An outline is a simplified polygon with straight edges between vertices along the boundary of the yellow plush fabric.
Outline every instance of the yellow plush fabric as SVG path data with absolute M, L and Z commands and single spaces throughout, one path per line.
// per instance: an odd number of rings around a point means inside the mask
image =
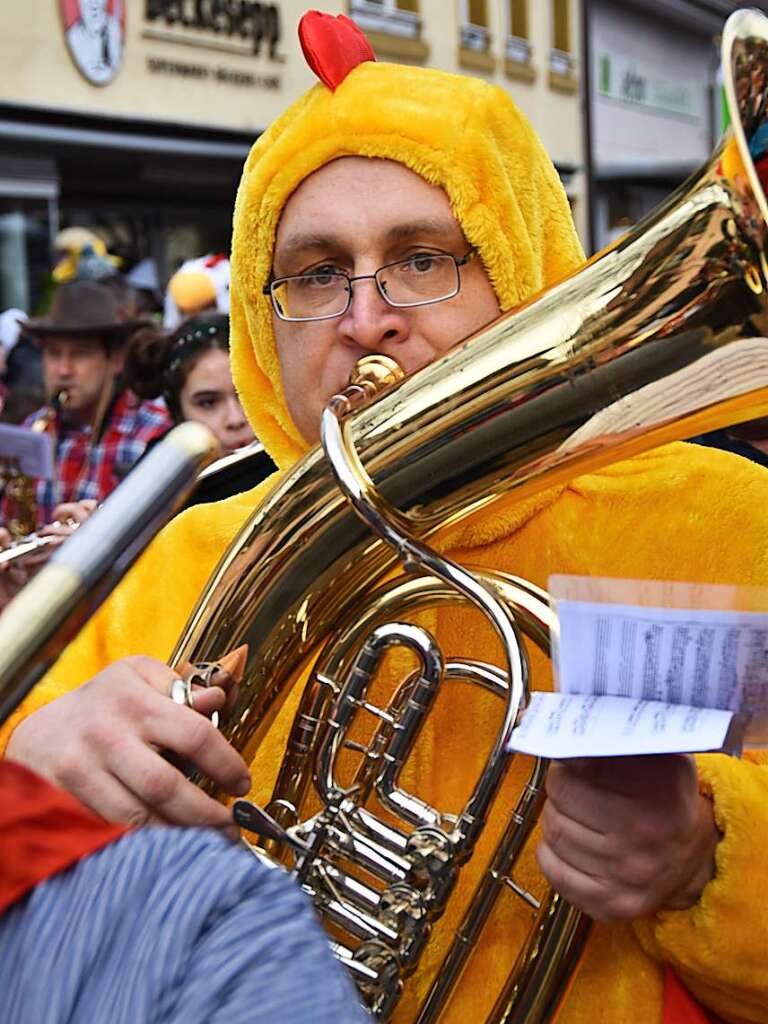
M 364 63 L 333 93 L 318 85 L 290 109 L 256 144 L 245 169 L 236 207 L 232 289 L 233 366 L 242 401 L 257 432 L 281 468 L 291 465 L 305 448 L 284 406 L 268 304 L 261 291 L 269 276 L 276 225 L 285 202 L 302 179 L 329 160 L 348 154 L 395 159 L 444 188 L 469 241 L 477 246 L 503 309 L 512 308 L 577 265 L 581 256 L 560 182 L 531 130 L 504 92 L 480 82 L 419 69 Z M 678 443 L 537 496 L 520 507 L 505 501 L 437 539 L 438 546 L 459 560 L 520 574 L 542 585 L 556 572 L 768 585 L 768 474 L 737 457 Z M 702 786 L 712 797 L 724 838 L 718 851 L 718 872 L 696 907 L 623 926 L 596 926 L 558 1024 L 661 1024 L 664 962 L 675 964 L 693 992 L 728 1021 L 768 1022 L 766 958 L 768 918 L 764 911 L 767 884 L 768 810 L 765 769 L 757 758 L 751 763 L 713 757 L 701 759 Z M 252 492 L 216 505 L 195 507 L 170 524 L 0 737 L 4 743 L 16 721 L 36 706 L 74 688 L 120 655 L 142 653 L 167 658 L 206 578 L 229 542 L 271 482 Z M 402 782 L 447 810 L 455 809 L 475 776 L 499 712 L 490 695 L 464 692 L 441 696 Z M 530 913 L 507 897 L 490 923 L 481 952 L 463 982 L 449 1020 L 483 1021 Z M 448 656 L 487 658 L 494 647 L 486 625 L 458 609 L 443 609 L 431 619 Z M 295 688 L 253 763 L 254 795 L 263 801 L 270 788 L 299 691 Z M 528 766 L 518 758 L 499 799 L 500 810 L 461 882 L 465 903 Z M 439 941 L 428 953 L 416 989 L 425 989 L 462 907 L 455 903 L 437 928 Z M 518 881 L 538 889 L 541 885 L 530 850 L 520 867 Z M 551 686 L 548 664 L 533 651 L 535 686 Z M 410 992 L 396 1018 L 407 1021 L 416 994 Z
M 584 258 L 570 215 L 567 198 L 554 168 L 531 127 L 504 90 L 481 81 L 432 70 L 368 62 L 356 67 L 333 93 L 320 83 L 294 104 L 256 141 L 246 162 L 236 202 L 232 251 L 231 348 L 234 379 L 247 415 L 278 466 L 288 467 L 307 447 L 291 421 L 284 404 L 268 299 L 261 293 L 270 276 L 275 233 L 282 209 L 293 191 L 308 175 L 337 157 L 355 155 L 398 161 L 445 191 L 468 241 L 478 249 L 503 311 L 514 307 L 575 269 Z

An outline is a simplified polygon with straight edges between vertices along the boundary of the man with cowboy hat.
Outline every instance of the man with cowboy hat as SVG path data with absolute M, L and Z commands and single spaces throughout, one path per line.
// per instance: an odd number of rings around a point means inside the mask
M 125 344 L 129 336 L 147 321 L 122 319 L 114 293 L 102 283 L 76 280 L 59 286 L 49 316 L 25 321 L 24 330 L 42 346 L 44 381 L 50 404 L 33 413 L 23 425 L 50 433 L 55 443 L 55 479 L 37 482 L 37 523 L 51 523 L 60 505 L 84 500 L 103 501 L 138 460 L 149 443 L 166 432 L 171 424 L 166 410 L 159 403 L 141 402 L 120 383 Z

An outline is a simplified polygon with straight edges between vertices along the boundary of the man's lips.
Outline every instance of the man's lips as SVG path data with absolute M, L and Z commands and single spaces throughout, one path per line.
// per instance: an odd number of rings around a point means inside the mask
M 252 436 L 242 440 L 237 443 L 224 444 L 223 446 L 228 453 L 240 450 L 242 448 L 252 443 L 256 438 Z

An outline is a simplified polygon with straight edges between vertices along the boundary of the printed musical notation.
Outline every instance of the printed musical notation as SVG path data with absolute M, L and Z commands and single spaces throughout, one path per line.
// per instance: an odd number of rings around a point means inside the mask
M 734 712 L 618 697 L 535 692 L 518 728 L 513 731 L 511 747 L 518 752 L 559 759 L 578 757 L 612 756 L 711 751 L 739 752 L 740 732 L 733 729 Z
M 557 656 L 558 688 L 563 692 L 627 697 L 748 712 L 768 710 L 768 615 L 752 612 L 668 609 L 562 600 L 558 604 L 560 635 Z
M 737 753 L 742 743 L 754 746 L 768 745 L 768 614 L 752 611 L 691 609 L 584 600 L 557 599 L 559 635 L 555 651 L 556 694 L 536 693 L 513 735 L 512 749 L 557 758 L 723 750 Z

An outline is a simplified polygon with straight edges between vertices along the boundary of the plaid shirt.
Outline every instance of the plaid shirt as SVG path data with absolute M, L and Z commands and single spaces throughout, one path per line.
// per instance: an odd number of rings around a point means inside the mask
M 38 527 L 52 521 L 54 508 L 59 504 L 90 498 L 102 502 L 121 481 L 141 456 L 150 442 L 162 436 L 173 425 L 164 404 L 154 402 L 140 402 L 130 391 L 124 390 L 113 403 L 98 441 L 92 444 L 92 431 L 90 426 L 81 427 L 62 423 L 58 417 L 48 427 L 55 441 L 55 465 L 53 481 L 37 480 L 36 490 Z M 28 427 L 41 416 L 41 410 L 27 418 L 23 425 Z

